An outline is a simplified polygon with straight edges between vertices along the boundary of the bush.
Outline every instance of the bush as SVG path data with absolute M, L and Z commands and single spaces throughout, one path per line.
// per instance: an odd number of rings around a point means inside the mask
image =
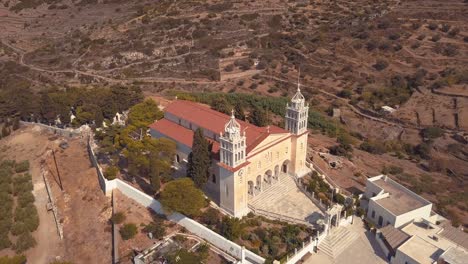
M 201 221 L 207 225 L 217 225 L 219 222 L 220 214 L 217 209 L 212 208 L 210 208 L 204 212 L 201 217 Z
M 0 257 L 0 264 L 25 264 L 26 262 L 26 257 L 23 255 L 17 255 L 12 257 L 6 256 L 4 256 Z
M 13 248 L 17 253 L 21 253 L 35 246 L 36 246 L 37 243 L 30 233 L 25 233 L 21 235 L 20 235 L 17 240 Z
M 110 166 L 108 167 L 107 167 L 104 173 L 104 177 L 108 180 L 112 180 L 116 178 L 118 171 L 119 173 L 119 168 L 115 166 Z
M 360 149 L 373 154 L 384 154 L 386 151 L 385 145 L 380 142 L 376 141 L 366 141 L 362 143 L 361 142 Z
M 131 223 L 128 223 L 121 227 L 119 231 L 121 235 L 122 239 L 127 240 L 131 239 L 137 234 L 138 230 L 137 226 L 135 224 Z
M 441 137 L 444 133 L 444 132 L 441 128 L 437 127 L 428 127 L 430 128 L 426 128 L 421 131 L 421 134 L 424 138 L 433 139 Z
M 118 212 L 112 215 L 114 216 L 111 217 L 111 221 L 115 224 L 120 224 L 124 222 L 126 218 L 125 214 L 122 212 Z
M 16 163 L 15 168 L 15 172 L 17 173 L 21 173 L 29 170 L 30 165 L 28 160 L 24 160 L 24 161 L 19 162 L 21 163 Z
M 152 233 L 153 237 L 157 239 L 162 239 L 166 234 L 166 228 L 163 224 L 162 221 L 158 223 L 151 223 L 145 226 L 142 230 L 142 232 L 147 233 Z
M 438 27 L 439 26 L 435 23 L 432 22 L 428 24 L 428 28 L 431 30 L 436 30 Z
M 376 70 L 381 71 L 388 67 L 388 65 L 389 65 L 387 61 L 380 59 L 379 58 L 373 66 Z
M 432 35 L 431 41 L 436 42 L 438 42 L 441 38 L 442 37 L 438 34 L 433 36 Z

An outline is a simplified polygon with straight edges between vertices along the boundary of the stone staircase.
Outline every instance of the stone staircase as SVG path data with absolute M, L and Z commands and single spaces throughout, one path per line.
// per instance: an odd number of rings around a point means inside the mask
M 251 211 L 259 215 L 274 219 L 285 221 L 292 223 L 310 225 L 319 219 L 323 218 L 323 214 L 317 206 L 300 190 L 291 176 L 285 174 L 281 174 L 278 181 L 271 186 L 267 187 L 259 194 L 251 198 L 248 203 Z
M 345 227 L 339 226 L 341 227 L 336 227 L 332 229 L 330 234 L 325 237 L 318 246 L 318 249 L 333 259 L 335 259 L 346 249 L 360 236 L 356 233 L 351 231 Z
M 266 186 L 265 190 L 260 193 L 252 198 L 249 202 L 250 205 L 256 208 L 268 207 L 268 205 L 273 205 L 276 203 L 277 199 L 281 197 L 291 191 L 297 189 L 296 185 L 293 178 L 285 174 L 281 174 L 278 181 L 270 186 Z

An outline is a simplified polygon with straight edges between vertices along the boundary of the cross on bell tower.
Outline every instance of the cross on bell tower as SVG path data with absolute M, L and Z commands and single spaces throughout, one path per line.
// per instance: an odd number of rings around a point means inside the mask
M 224 133 L 220 133 L 220 161 L 225 164 L 231 167 L 236 167 L 241 164 L 245 162 L 246 148 L 246 140 L 245 131 L 241 134 L 241 128 L 240 124 L 236 120 L 234 114 L 234 110 L 232 110 L 230 119 L 225 125 Z

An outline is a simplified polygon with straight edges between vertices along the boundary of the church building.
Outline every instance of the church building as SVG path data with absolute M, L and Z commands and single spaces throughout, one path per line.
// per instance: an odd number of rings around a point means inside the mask
M 205 189 L 207 195 L 229 214 L 236 217 L 242 217 L 249 212 L 248 203 L 252 198 L 271 186 L 279 182 L 280 177 L 301 177 L 310 171 L 306 165 L 306 156 L 308 133 L 307 127 L 308 113 L 308 106 L 299 88 L 290 103 L 286 105 L 285 129 L 275 126 L 259 127 L 244 121 L 236 119 L 234 115 L 229 116 L 211 109 L 207 106 L 190 101 L 176 100 L 167 106 L 164 110 L 164 118 L 150 125 L 150 134 L 157 138 L 165 137 L 175 141 L 177 145 L 177 154 L 175 160 L 175 165 L 180 173 L 185 173 L 188 157 L 191 151 L 194 131 L 199 127 L 203 129 L 205 137 L 213 143 L 212 154 L 212 165 L 210 169 L 210 176 Z

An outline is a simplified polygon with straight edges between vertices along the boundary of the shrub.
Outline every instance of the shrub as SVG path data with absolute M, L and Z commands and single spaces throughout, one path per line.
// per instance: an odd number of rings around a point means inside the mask
M 242 232 L 242 226 L 239 219 L 237 218 L 231 218 L 227 216 L 223 218 L 220 229 L 222 235 L 228 239 L 230 240 L 234 240 L 240 237 L 240 236 Z
M 142 230 L 142 232 L 147 233 L 152 233 L 153 237 L 157 239 L 162 239 L 166 234 L 166 228 L 163 224 L 162 221 L 158 223 L 151 223 L 145 226 Z
M 441 38 L 442 37 L 438 34 L 433 36 L 432 35 L 431 41 L 436 42 L 438 42 Z
M 17 255 L 12 257 L 6 256 L 4 256 L 0 257 L 0 264 L 25 264 L 26 262 L 26 257 L 23 255 Z
M 131 239 L 137 234 L 138 230 L 137 226 L 135 224 L 131 223 L 128 223 L 121 227 L 119 231 L 121 235 L 122 239 L 127 240 Z
M 379 58 L 373 66 L 376 70 L 381 71 L 388 67 L 388 62 L 384 60 L 380 59 Z
M 126 218 L 125 214 L 122 212 L 118 212 L 112 215 L 114 216 L 111 217 L 111 221 L 115 224 L 120 224 L 124 222 Z
M 30 165 L 28 160 L 24 160 L 24 161 L 19 162 L 21 163 L 16 163 L 15 168 L 15 172 L 17 173 L 21 173 L 29 170 Z
M 112 180 L 116 178 L 117 174 L 119 171 L 118 167 L 114 166 L 110 166 L 108 167 L 107 167 L 104 173 L 104 177 L 108 180 Z
M 444 132 L 441 128 L 437 127 L 428 127 L 430 128 L 426 128 L 421 131 L 421 134 L 424 138 L 433 139 L 440 137 L 444 134 Z
M 345 89 L 341 90 L 338 94 L 338 96 L 345 98 L 351 98 L 352 94 L 352 91 L 348 89 Z
M 436 30 L 438 27 L 439 26 L 435 23 L 432 22 L 428 24 L 428 28 L 431 30 Z
M 210 208 L 204 212 L 201 217 L 202 222 L 206 224 L 207 225 L 215 225 L 219 223 L 220 214 L 217 209 L 212 208 Z
M 376 141 L 366 141 L 362 143 L 361 142 L 360 149 L 373 154 L 384 154 L 386 151 L 385 145 L 380 142 Z

